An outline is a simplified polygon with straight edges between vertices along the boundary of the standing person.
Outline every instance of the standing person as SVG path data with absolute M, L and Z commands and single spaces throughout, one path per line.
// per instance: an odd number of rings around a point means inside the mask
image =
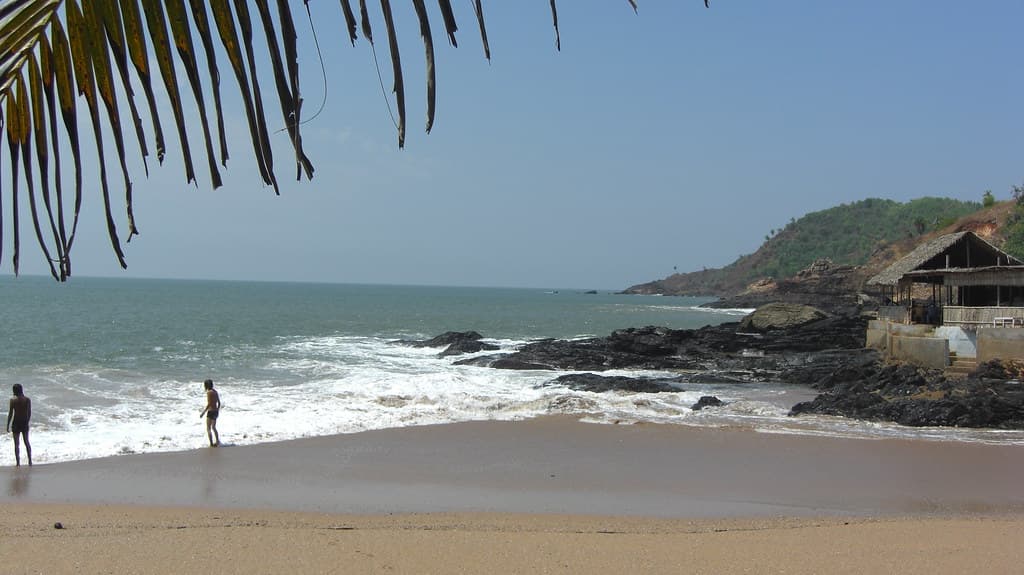
M 220 445 L 219 436 L 216 425 L 221 405 L 218 392 L 214 389 L 214 385 L 212 379 L 206 379 L 204 382 L 204 387 L 206 391 L 206 406 L 200 414 L 200 418 L 206 415 L 206 428 L 211 447 L 215 447 Z
M 14 448 L 16 466 L 20 466 L 20 455 L 19 436 L 25 445 L 29 466 L 32 466 L 32 456 L 29 438 L 29 423 L 31 416 L 31 400 L 23 392 L 22 384 L 13 384 L 13 396 L 10 400 L 6 427 L 7 431 L 13 432 Z

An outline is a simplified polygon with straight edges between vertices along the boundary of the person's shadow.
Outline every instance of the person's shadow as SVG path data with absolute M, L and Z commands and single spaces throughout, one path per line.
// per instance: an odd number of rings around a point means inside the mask
M 30 474 L 27 469 L 16 468 L 9 474 L 8 495 L 12 497 L 23 497 L 28 493 Z

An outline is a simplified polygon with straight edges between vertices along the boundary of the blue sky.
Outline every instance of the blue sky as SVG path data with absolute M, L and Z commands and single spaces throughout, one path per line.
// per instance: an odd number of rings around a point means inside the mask
M 814 1 L 714 2 L 708 11 L 700 0 L 642 1 L 636 16 L 624 0 L 561 1 L 562 52 L 556 52 L 547 1 L 485 2 L 493 60 L 485 61 L 467 3 L 457 3 L 460 48 L 450 48 L 436 19 L 434 33 L 438 55 L 438 112 L 433 133 L 424 135 L 423 51 L 411 10 L 397 4 L 410 121 L 406 148 L 399 150 L 369 44 L 361 40 L 353 49 L 341 35 L 342 17 L 336 1 L 311 2 L 327 68 L 325 109 L 304 126 L 304 142 L 318 172 L 311 182 L 294 183 L 285 134 L 274 136 L 281 197 L 262 185 L 255 171 L 241 107 L 225 77 L 231 158 L 222 188 L 212 192 L 204 161 L 197 161 L 200 186 L 185 185 L 177 142 L 169 146 L 168 161 L 145 178 L 139 161 L 132 164 L 139 235 L 127 247 L 128 271 L 120 271 L 107 242 L 98 196 L 89 197 L 73 259 L 76 275 L 616 289 L 685 271 L 721 266 L 757 249 L 767 232 L 809 212 L 873 196 L 903 201 L 927 195 L 979 200 L 986 189 L 1007 200 L 1010 186 L 1024 182 L 1024 63 L 1019 44 L 1024 2 L 955 2 L 951 0 L 831 2 Z M 298 11 L 306 117 L 321 105 L 325 90 L 303 12 Z M 29 229 L 23 228 L 23 273 L 46 273 Z M 378 55 L 386 87 L 392 83 L 382 27 L 377 16 Z M 10 273 L 8 229 L 0 273 Z M 166 113 L 164 131 L 174 132 Z

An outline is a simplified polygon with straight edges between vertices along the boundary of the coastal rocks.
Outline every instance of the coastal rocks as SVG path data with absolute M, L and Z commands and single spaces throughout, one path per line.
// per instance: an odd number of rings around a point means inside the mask
M 667 348 L 657 344 L 637 342 L 634 350 L 623 349 L 623 343 L 609 338 L 591 338 L 582 340 L 544 340 L 528 343 L 509 355 L 477 357 L 458 361 L 456 365 L 474 365 L 505 369 L 537 369 L 571 371 L 605 371 L 611 369 L 646 369 L 655 370 L 691 367 L 691 363 L 682 359 L 666 356 Z M 649 356 L 644 350 L 650 351 Z
M 575 340 L 542 340 L 526 344 L 511 354 L 485 355 L 457 361 L 456 365 L 471 365 L 507 369 L 602 372 L 612 369 L 634 369 L 699 372 L 714 377 L 714 373 L 729 380 L 750 381 L 778 380 L 779 372 L 797 369 L 810 361 L 808 354 L 831 350 L 859 350 L 863 348 L 867 320 L 858 316 L 830 316 L 796 326 L 769 330 L 763 333 L 743 333 L 738 323 L 729 323 L 692 330 L 679 330 L 653 326 L 618 330 L 606 337 Z
M 802 361 L 781 371 L 779 379 L 788 383 L 804 385 L 820 390 L 830 390 L 845 382 L 865 380 L 876 375 L 881 361 L 881 354 L 875 349 L 864 348 L 851 350 L 828 350 L 804 356 Z
M 631 328 L 614 331 L 607 339 L 610 348 L 615 351 L 643 356 L 668 356 L 676 353 L 682 343 L 693 336 L 693 332 L 689 330 L 674 330 L 664 327 L 649 326 L 641 328 Z
M 512 353 L 479 356 L 457 361 L 456 365 L 476 365 L 502 369 L 595 372 L 617 369 L 673 371 L 680 375 L 667 378 L 635 378 L 585 373 L 565 374 L 547 383 L 590 392 L 664 393 L 681 391 L 682 384 L 783 382 L 808 386 L 822 392 L 813 400 L 795 405 L 789 415 L 822 414 L 874 421 L 888 421 L 910 426 L 944 426 L 1024 429 L 1024 362 L 987 362 L 964 380 L 947 380 L 941 371 L 921 369 L 907 364 L 884 364 L 877 351 L 864 348 L 866 318 L 859 315 L 834 315 L 795 324 L 779 323 L 761 333 L 743 332 L 738 322 L 690 330 L 650 327 L 618 330 L 606 337 L 577 340 L 544 340 L 528 343 Z M 695 409 L 716 405 L 711 398 L 694 404 Z M 480 339 L 471 332 L 467 339 Z
M 999 381 L 1008 380 L 1019 381 L 1024 380 L 1024 361 L 1018 360 L 1002 360 L 996 359 L 980 364 L 971 375 L 971 378 L 977 379 L 981 381 Z
M 439 353 L 439 357 L 445 357 L 454 355 L 458 355 L 483 351 L 494 351 L 500 349 L 497 345 L 487 343 L 477 340 L 463 340 L 451 343 L 446 349 Z
M 984 364 L 964 380 L 947 380 L 939 370 L 927 370 L 904 364 L 847 367 L 818 382 L 818 387 L 827 390 L 812 401 L 800 403 L 792 408 L 790 415 L 813 414 L 835 415 L 874 421 L 889 421 L 909 426 L 941 426 L 1013 429 L 1024 429 L 1024 387 L 1016 380 L 1007 377 L 1015 368 L 1008 369 L 997 361 Z
M 427 347 L 443 347 L 447 348 L 440 353 L 438 357 L 444 357 L 482 351 L 493 351 L 498 350 L 499 346 L 479 341 L 484 337 L 476 331 L 457 332 L 449 331 L 428 340 L 410 341 L 400 341 L 396 343 L 418 348 Z
M 444 347 L 463 342 L 480 340 L 484 337 L 476 331 L 469 331 L 461 332 L 449 331 L 430 339 L 417 341 L 400 341 L 399 343 L 413 347 Z
M 621 376 L 606 376 L 590 373 L 574 373 L 560 376 L 544 384 L 544 386 L 561 385 L 577 391 L 584 391 L 598 393 L 613 391 L 622 391 L 636 393 L 649 393 L 678 392 L 682 390 L 677 385 L 682 382 L 680 378 L 637 378 Z
M 860 315 L 835 315 L 790 328 L 769 331 L 765 333 L 761 344 L 756 347 L 766 352 L 791 352 L 796 351 L 813 352 L 842 349 L 851 350 L 864 348 L 868 318 Z
M 525 361 L 515 358 L 500 357 L 496 358 L 491 356 L 458 361 L 455 365 L 475 365 L 497 369 L 526 370 L 551 370 L 552 368 L 547 365 Z
M 743 319 L 740 326 L 740 330 L 744 331 L 765 332 L 773 330 L 788 329 L 807 324 L 828 317 L 825 313 L 816 308 L 800 304 L 780 303 L 771 303 L 760 307 Z
M 715 396 L 703 396 L 690 408 L 694 411 L 699 411 L 707 407 L 716 407 L 724 405 L 726 404 Z

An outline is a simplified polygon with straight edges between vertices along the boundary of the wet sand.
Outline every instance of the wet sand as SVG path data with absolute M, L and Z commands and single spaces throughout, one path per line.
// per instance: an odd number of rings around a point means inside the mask
M 270 572 L 286 568 L 309 572 L 375 572 L 387 569 L 402 572 L 792 572 L 1013 573 L 1024 563 L 1024 447 L 945 442 L 836 439 L 650 425 L 615 426 L 583 424 L 562 417 L 524 422 L 486 422 L 387 430 L 242 447 L 205 448 L 187 452 L 137 455 L 0 470 L 4 511 L 0 516 L 0 572 L 177 572 L 216 565 L 215 572 Z M 46 565 L 24 562 L 30 551 Z

